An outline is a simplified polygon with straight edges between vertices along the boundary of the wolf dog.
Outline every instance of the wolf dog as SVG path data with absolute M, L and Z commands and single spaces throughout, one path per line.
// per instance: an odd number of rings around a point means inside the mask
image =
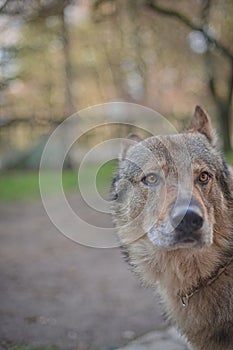
M 186 338 L 191 348 L 197 350 L 233 350 L 233 176 L 217 145 L 217 138 L 208 115 L 200 106 L 196 106 L 194 115 L 189 128 L 183 132 L 171 135 L 153 136 L 142 140 L 135 135 L 130 135 L 128 140 L 124 143 L 121 154 L 117 174 L 113 180 L 112 191 L 114 199 L 112 211 L 120 242 L 130 264 L 143 283 L 158 290 L 168 318 Z

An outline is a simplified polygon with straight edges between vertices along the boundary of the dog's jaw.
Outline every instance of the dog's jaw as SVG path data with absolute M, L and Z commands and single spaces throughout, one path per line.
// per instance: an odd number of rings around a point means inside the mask
M 147 235 L 150 242 L 155 246 L 161 249 L 168 250 L 184 249 L 191 248 L 200 249 L 204 247 L 209 246 L 213 243 L 213 236 L 212 232 L 208 232 L 208 235 L 204 235 L 200 233 L 196 233 L 193 237 L 190 237 L 186 239 L 179 239 L 175 229 L 165 232 L 164 231 L 164 226 L 158 229 L 154 226 L 148 230 Z M 166 233 L 169 232 L 169 234 Z

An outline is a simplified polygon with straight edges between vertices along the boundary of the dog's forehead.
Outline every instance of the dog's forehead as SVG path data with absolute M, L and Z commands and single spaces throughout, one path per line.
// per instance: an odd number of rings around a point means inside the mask
M 151 137 L 141 142 L 141 146 L 147 150 L 140 150 L 145 153 L 149 156 L 150 154 L 152 158 L 155 157 L 159 161 L 167 162 L 170 164 L 175 161 L 187 163 L 191 161 L 190 154 L 190 150 L 187 148 L 186 137 L 182 135 L 165 135 L 161 136 L 157 136 Z M 139 148 L 136 152 L 138 153 Z
M 174 171 L 176 167 L 182 166 L 182 167 L 190 165 L 189 157 L 184 146 L 183 142 L 177 143 L 172 137 L 168 136 L 155 136 L 144 140 L 140 142 L 130 149 L 127 155 L 127 160 L 126 164 L 129 172 L 137 172 L 139 168 L 145 170 L 147 168 L 152 170 L 158 168 L 162 168 L 165 170 L 166 167 L 168 167 Z
M 137 160 L 137 163 L 140 167 L 146 163 L 161 163 L 170 167 L 174 166 L 176 168 L 182 167 L 186 168 L 190 167 L 193 163 L 197 164 L 198 163 L 202 164 L 207 163 L 210 167 L 214 166 L 215 168 L 218 163 L 216 157 L 218 158 L 218 154 L 208 142 L 205 137 L 191 134 L 192 133 L 181 133 L 183 134 L 153 136 L 144 140 L 133 147 L 129 154 L 129 159 L 133 161 Z

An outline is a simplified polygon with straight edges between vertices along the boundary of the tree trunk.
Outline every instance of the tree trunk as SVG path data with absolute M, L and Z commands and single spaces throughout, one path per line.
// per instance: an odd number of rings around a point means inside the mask
M 218 106 L 218 110 L 220 127 L 223 140 L 223 148 L 226 153 L 230 151 L 231 151 L 231 105 L 226 105 L 226 103 L 219 103 Z
M 65 102 L 64 111 L 66 116 L 68 116 L 72 114 L 76 111 L 73 100 L 72 91 L 72 68 L 70 56 L 70 50 L 69 35 L 67 25 L 65 21 L 65 16 L 63 11 L 61 16 L 62 24 L 62 33 L 61 33 L 63 41 L 64 66 L 65 80 L 64 84 L 65 92 Z

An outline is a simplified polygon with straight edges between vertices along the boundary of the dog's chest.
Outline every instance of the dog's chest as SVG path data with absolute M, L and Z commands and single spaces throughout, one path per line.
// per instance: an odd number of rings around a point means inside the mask
M 184 307 L 181 299 L 178 295 L 178 290 L 172 289 L 172 285 L 164 287 L 160 285 L 160 293 L 164 302 L 165 310 L 170 319 L 171 319 L 192 344 L 197 344 L 197 349 L 221 349 L 228 350 L 233 348 L 233 290 L 230 273 L 228 276 L 224 276 L 212 286 L 208 288 L 204 288 L 200 290 L 189 299 Z

